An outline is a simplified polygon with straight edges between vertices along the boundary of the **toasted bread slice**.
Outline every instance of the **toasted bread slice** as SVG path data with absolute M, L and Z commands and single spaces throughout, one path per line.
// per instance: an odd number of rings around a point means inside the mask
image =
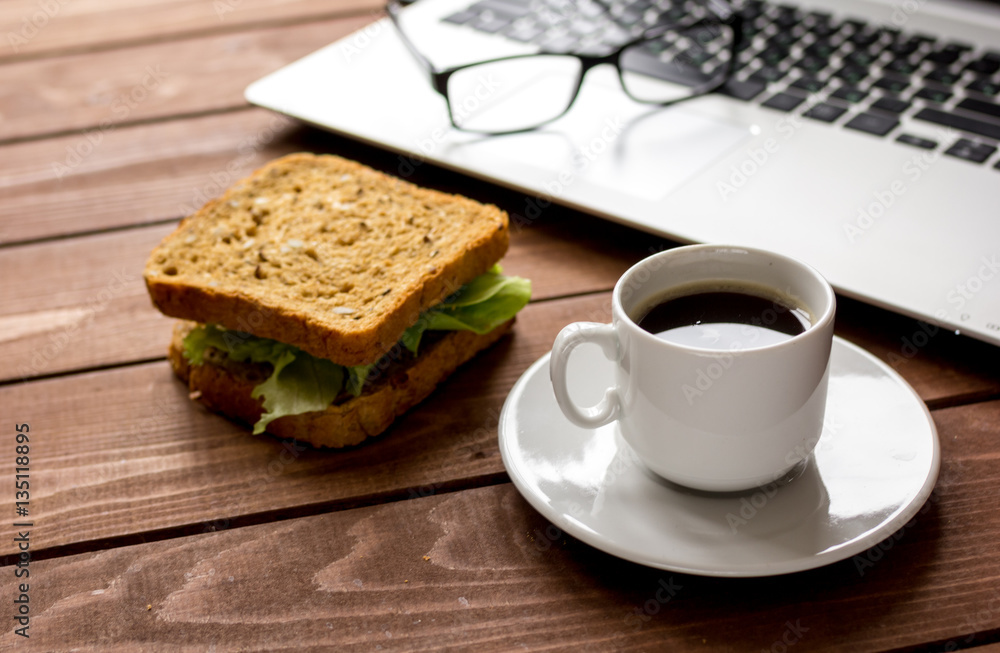
M 145 269 L 145 280 L 154 304 L 168 316 L 216 324 L 287 343 L 342 365 L 365 365 L 380 359 L 423 312 L 492 266 L 505 254 L 509 239 L 508 215 L 497 207 L 419 187 L 338 157 L 299 153 L 273 161 L 191 215 L 152 252 Z
M 424 399 L 460 365 L 508 333 L 514 322 L 513 318 L 484 336 L 467 331 L 429 332 L 418 356 L 414 358 L 403 349 L 395 363 L 380 369 L 375 381 L 367 383 L 362 394 L 357 397 L 344 394 L 325 410 L 275 419 L 267 427 L 267 431 L 282 438 L 291 438 L 317 446 L 338 448 L 357 444 L 386 430 L 395 419 Z M 271 369 L 269 364 L 239 363 L 230 360 L 221 352 L 208 353 L 203 364 L 193 367 L 184 356 L 183 339 L 195 324 L 182 321 L 176 324 L 168 356 L 175 373 L 186 382 L 194 397 L 212 410 L 247 425 L 255 424 L 262 412 L 262 399 L 251 398 L 252 389 L 268 377 Z

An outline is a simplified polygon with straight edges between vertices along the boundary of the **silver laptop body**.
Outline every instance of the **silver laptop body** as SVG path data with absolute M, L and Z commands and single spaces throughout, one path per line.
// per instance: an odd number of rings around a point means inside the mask
M 767 248 L 802 259 L 819 269 L 842 294 L 1000 345 L 1000 155 L 993 151 L 982 164 L 945 153 L 960 141 L 985 151 L 997 144 L 1000 118 L 956 108 L 967 96 L 995 103 L 958 85 L 956 95 L 941 105 L 913 97 L 912 109 L 886 137 L 844 126 L 882 94 L 877 88 L 832 124 L 805 117 L 803 112 L 826 96 L 813 94 L 791 113 L 764 107 L 760 101 L 783 91 L 795 76 L 773 82 L 752 102 L 714 94 L 663 109 L 633 102 L 623 92 L 613 67 L 601 66 L 589 72 L 577 100 L 566 116 L 532 132 L 501 136 L 480 136 L 451 128 L 445 104 L 387 20 L 383 19 L 252 84 L 245 92 L 249 102 L 400 153 L 398 175 L 405 177 L 424 160 L 524 192 L 523 206 L 504 206 L 519 221 L 535 220 L 554 202 L 682 242 L 718 242 Z M 1000 52 L 1000 5 L 922 0 L 885 1 L 803 2 L 802 7 L 959 43 Z M 537 47 L 441 20 L 469 6 L 473 0 L 422 0 L 401 12 L 408 34 L 438 68 L 512 54 L 537 51 Z M 978 133 L 911 117 L 921 107 L 964 118 Z M 896 141 L 900 134 L 937 144 L 931 150 Z

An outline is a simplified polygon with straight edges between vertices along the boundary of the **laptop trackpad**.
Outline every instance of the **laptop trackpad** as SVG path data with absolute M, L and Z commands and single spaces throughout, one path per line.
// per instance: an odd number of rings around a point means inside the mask
M 553 124 L 529 133 L 477 139 L 448 145 L 445 157 L 455 163 L 491 162 L 478 169 L 504 167 L 507 179 L 545 195 L 573 203 L 575 197 L 591 196 L 594 186 L 655 203 L 752 137 L 749 127 L 698 114 L 684 105 L 665 108 L 652 108 L 623 99 L 589 104 L 582 96 L 569 114 Z

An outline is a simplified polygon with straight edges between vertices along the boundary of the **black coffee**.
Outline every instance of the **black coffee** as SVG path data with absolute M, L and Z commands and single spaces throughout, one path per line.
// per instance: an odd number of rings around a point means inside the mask
M 811 325 L 809 314 L 805 309 L 792 306 L 785 302 L 737 291 L 723 290 L 707 290 L 666 299 L 651 305 L 636 321 L 641 328 L 666 340 L 682 345 L 719 350 L 729 350 L 759 347 L 786 341 L 803 332 Z

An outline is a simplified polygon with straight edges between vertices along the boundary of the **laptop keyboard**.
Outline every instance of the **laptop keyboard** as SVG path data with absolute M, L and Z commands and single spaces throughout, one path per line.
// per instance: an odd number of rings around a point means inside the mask
M 1000 50 L 990 50 L 850 18 L 778 4 L 749 0 L 738 6 L 745 23 L 734 76 L 720 92 L 743 101 L 756 102 L 767 108 L 893 140 L 904 145 L 927 150 L 942 147 L 944 154 L 984 165 L 995 155 L 1000 137 Z M 597 54 L 609 52 L 663 21 L 673 22 L 692 10 L 685 0 L 480 0 L 443 20 L 538 46 L 546 52 Z M 944 128 L 940 142 L 905 132 L 902 117 Z M 959 137 L 949 136 L 949 130 L 964 132 Z M 992 164 L 1000 172 L 1000 159 Z

